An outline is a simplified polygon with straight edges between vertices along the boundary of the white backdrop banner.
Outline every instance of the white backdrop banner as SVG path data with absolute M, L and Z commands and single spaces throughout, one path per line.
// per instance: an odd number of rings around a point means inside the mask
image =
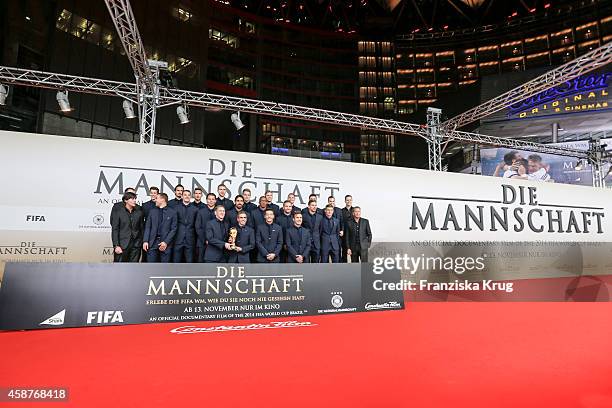
M 370 220 L 375 242 L 439 241 L 549 241 L 612 242 L 612 191 L 587 187 L 494 178 L 402 168 L 258 154 L 78 138 L 0 131 L 0 261 L 81 262 L 109 262 L 112 258 L 109 217 L 112 204 L 120 199 L 124 188 L 135 187 L 141 201 L 146 201 L 148 188 L 155 185 L 172 197 L 174 185 L 180 183 L 192 191 L 196 186 L 215 193 L 218 184 L 225 183 L 232 197 L 244 188 L 251 188 L 254 201 L 267 190 L 274 191 L 274 200 L 279 204 L 292 192 L 297 195 L 297 206 L 304 207 L 310 193 L 320 195 L 320 208 L 330 195 L 334 195 L 340 207 L 345 194 L 352 194 L 355 205 L 362 206 L 362 216 Z

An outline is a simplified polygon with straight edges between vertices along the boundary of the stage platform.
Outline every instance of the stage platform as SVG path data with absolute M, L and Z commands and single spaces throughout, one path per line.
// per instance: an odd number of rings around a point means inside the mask
M 612 303 L 440 303 L 408 303 L 405 310 L 277 319 L 264 319 L 41 330 L 0 333 L 2 360 L 0 367 L 0 387 L 64 386 L 69 388 L 70 401 L 49 406 L 99 407 L 465 407 L 612 407 Z M 304 326 L 175 334 L 172 330 L 185 325 L 204 327 L 263 325 L 278 321 L 312 323 Z M 2 407 L 46 406 L 46 403 L 1 403 Z

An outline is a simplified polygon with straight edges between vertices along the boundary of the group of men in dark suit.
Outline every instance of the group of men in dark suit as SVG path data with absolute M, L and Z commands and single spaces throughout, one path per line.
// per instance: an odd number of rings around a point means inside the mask
M 112 237 L 115 262 L 137 262 L 142 257 L 143 262 L 161 262 L 268 263 L 287 262 L 292 263 L 349 262 L 368 262 L 367 253 L 372 241 L 372 235 L 368 220 L 361 217 L 361 208 L 352 206 L 352 196 L 346 195 L 343 209 L 335 207 L 335 198 L 331 195 L 324 209 L 318 208 L 316 194 L 309 195 L 308 207 L 301 209 L 295 206 L 295 195 L 290 193 L 281 208 L 273 202 L 273 193 L 268 191 L 258 199 L 259 206 L 251 202 L 251 191 L 246 189 L 232 200 L 227 197 L 227 187 L 222 184 L 217 187 L 218 195 L 208 193 L 202 202 L 203 190 L 195 189 L 193 193 L 179 184 L 174 188 L 175 198 L 170 199 L 156 187 L 150 187 L 150 199 L 140 207 L 136 202 L 137 197 L 133 189 L 126 189 L 121 202 L 115 204 L 111 212 Z

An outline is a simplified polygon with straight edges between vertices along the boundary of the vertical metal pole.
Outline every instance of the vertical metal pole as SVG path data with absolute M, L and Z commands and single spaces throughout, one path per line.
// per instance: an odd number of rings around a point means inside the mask
M 156 116 L 159 103 L 159 69 L 153 66 L 152 71 L 154 78 L 152 87 L 143 84 L 137 77 L 138 100 L 138 104 L 140 139 L 140 143 L 154 144 L 155 140 L 156 124 Z
M 441 148 L 442 136 L 440 132 L 440 123 L 441 109 L 431 107 L 427 109 L 427 137 L 428 149 L 429 169 L 435 171 L 442 171 L 442 165 Z
M 558 139 L 559 123 L 555 122 L 553 123 L 552 124 L 552 143 L 558 143 Z

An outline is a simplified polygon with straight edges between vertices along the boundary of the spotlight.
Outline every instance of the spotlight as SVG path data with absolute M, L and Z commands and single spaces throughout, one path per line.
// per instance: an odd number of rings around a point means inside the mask
M 125 115 L 126 119 L 131 119 L 136 118 L 133 107 L 133 103 L 132 102 L 128 100 L 124 100 L 123 103 L 123 108 Z
M 187 105 L 179 105 L 176 110 L 177 115 L 181 124 L 185 124 L 189 123 Z
M 241 120 L 240 117 L 240 111 L 238 111 L 231 114 L 231 120 L 234 125 L 238 131 L 245 127 L 245 126 Z
M 8 96 L 9 90 L 9 88 L 1 84 L 0 85 L 0 105 L 4 106 L 5 104 L 6 106 L 6 100 Z
M 62 112 L 68 112 L 72 111 L 68 97 L 68 91 L 58 91 L 56 95 L 56 99 Z

